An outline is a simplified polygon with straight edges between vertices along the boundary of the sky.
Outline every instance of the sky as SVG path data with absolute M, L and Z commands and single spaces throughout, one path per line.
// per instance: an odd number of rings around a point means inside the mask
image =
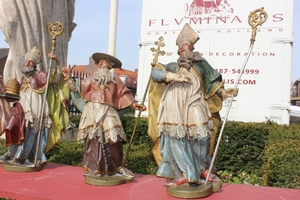
M 85 65 L 89 63 L 89 58 L 93 53 L 98 52 L 108 53 L 109 18 L 110 16 L 110 0 L 76 0 L 75 5 L 75 13 L 74 22 L 78 25 L 72 33 L 72 37 L 69 43 L 68 62 L 69 65 Z M 123 64 L 122 68 L 131 70 L 133 71 L 138 68 L 139 56 L 139 41 L 141 28 L 142 6 L 142 0 L 119 0 L 118 5 L 117 34 L 116 47 L 116 57 L 120 59 Z M 300 0 L 294 0 L 294 40 L 293 47 L 292 70 L 292 82 L 300 78 L 300 23 L 295 20 L 300 18 Z M 6 41 L 2 40 L 3 36 L 2 32 L 0 32 L 0 48 L 7 48 Z

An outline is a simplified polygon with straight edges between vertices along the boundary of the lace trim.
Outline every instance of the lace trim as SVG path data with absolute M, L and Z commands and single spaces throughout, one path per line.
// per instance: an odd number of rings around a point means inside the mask
M 162 133 L 163 134 L 166 136 L 176 137 L 179 138 L 184 138 L 186 135 L 188 138 L 195 139 L 196 139 L 199 134 L 202 137 L 206 137 L 211 134 L 211 132 L 207 125 L 199 126 L 192 126 L 188 127 L 180 125 L 176 125 L 164 124 L 162 125 L 158 125 L 158 135 L 159 137 Z
M 86 138 L 87 137 L 89 137 L 89 139 L 94 139 L 98 138 L 98 141 L 102 144 L 105 138 L 105 140 L 107 143 L 110 138 L 113 142 L 116 142 L 118 140 L 118 136 L 124 141 L 126 141 L 126 136 L 124 130 L 122 126 L 115 127 L 108 130 L 104 132 L 105 137 L 104 139 L 103 137 L 103 130 L 102 126 L 101 126 L 97 125 L 99 126 L 89 127 L 85 128 L 78 131 L 78 140 L 82 140 Z

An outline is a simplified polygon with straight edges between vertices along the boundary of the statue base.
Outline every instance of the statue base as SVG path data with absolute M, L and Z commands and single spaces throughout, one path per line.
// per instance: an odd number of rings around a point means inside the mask
M 126 180 L 126 178 L 119 174 L 111 175 L 106 175 L 98 176 L 86 174 L 84 174 L 85 178 L 85 183 L 92 185 L 99 186 L 113 186 L 123 184 L 127 182 L 134 181 L 132 180 Z
M 222 184 L 217 182 L 215 183 L 209 183 L 206 185 L 203 184 L 199 185 L 195 185 L 191 186 L 187 183 L 177 186 L 168 186 L 167 189 L 167 194 L 174 197 L 181 198 L 186 198 L 184 199 L 193 198 L 203 198 L 209 196 L 220 189 L 221 189 Z
M 43 167 L 42 165 L 29 165 L 21 164 L 9 161 L 3 161 L 2 163 L 2 167 L 5 171 L 14 172 L 33 172 L 40 171 L 44 168 Z

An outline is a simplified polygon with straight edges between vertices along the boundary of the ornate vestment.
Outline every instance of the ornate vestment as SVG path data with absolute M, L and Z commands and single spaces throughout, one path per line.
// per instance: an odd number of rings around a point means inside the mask
M 9 138 L 16 138 L 7 145 L 11 145 L 15 144 L 19 146 L 15 156 L 21 163 L 26 159 L 32 162 L 36 152 L 36 142 L 40 127 L 41 113 L 43 108 L 43 122 L 40 133 L 40 143 L 38 155 L 38 160 L 41 162 L 46 162 L 47 160 L 45 155 L 54 145 L 61 138 L 61 134 L 67 125 L 68 121 L 68 113 L 64 104 L 65 100 L 63 93 L 64 88 L 57 85 L 51 85 L 52 82 L 55 75 L 56 70 L 55 69 L 50 77 L 46 102 L 43 104 L 48 74 L 43 71 L 39 71 L 29 78 L 23 77 L 21 81 L 20 96 L 18 107 L 15 108 L 15 112 L 19 111 L 19 116 L 12 115 L 8 121 L 10 121 L 5 128 L 6 138 L 10 134 Z M 20 104 L 23 109 L 17 109 Z M 25 133 L 21 133 L 24 131 L 23 126 L 26 128 Z M 16 131 L 16 127 L 20 127 L 18 132 Z M 24 140 L 24 144 L 20 142 Z
M 115 174 L 122 167 L 123 153 L 122 141 L 126 141 L 126 136 L 119 117 L 117 110 L 121 110 L 127 108 L 134 102 L 134 98 L 131 92 L 123 83 L 118 76 L 114 76 L 115 83 L 110 82 L 107 87 L 101 89 L 98 84 L 94 82 L 94 74 L 81 81 L 78 81 L 77 89 L 80 96 L 77 95 L 78 98 L 82 98 L 85 102 L 79 126 L 78 136 L 78 140 L 85 140 L 85 151 L 83 161 L 83 166 L 89 170 L 102 174 Z M 75 103 L 78 100 L 73 99 Z
M 185 176 L 189 182 L 200 183 L 200 174 L 209 167 L 210 159 L 208 155 L 209 149 L 209 142 L 212 126 L 210 122 L 212 112 L 218 112 L 221 108 L 221 98 L 215 95 L 219 88 L 223 87 L 222 77 L 204 60 L 192 63 L 194 64 L 189 70 L 185 68 L 179 67 L 177 63 L 170 63 L 166 65 L 159 64 L 152 70 L 152 78 L 157 84 L 151 83 L 149 94 L 150 92 L 149 113 L 154 116 L 149 116 L 149 127 L 153 125 L 155 119 L 157 124 L 157 129 L 155 134 L 152 127 L 149 131 L 150 136 L 155 143 L 153 147 L 159 148 L 160 152 L 158 153 L 157 148 L 153 150 L 157 163 L 160 165 L 156 175 L 164 178 L 175 179 Z M 187 75 L 192 83 L 180 82 L 171 82 L 161 88 L 160 83 L 164 84 L 165 79 L 168 72 L 184 75 Z M 218 104 L 209 105 L 206 100 L 213 98 Z M 158 110 L 157 118 L 152 110 Z M 163 92 L 160 98 L 156 97 Z M 156 94 L 155 98 L 151 95 Z M 156 144 L 160 142 L 160 145 Z M 160 91 L 159 93 L 156 88 Z
M 22 105 L 18 102 L 15 102 L 12 108 L 11 109 L 11 114 L 5 126 L 6 144 L 6 146 L 17 145 L 18 145 L 24 140 L 26 132 L 25 125 L 25 117 Z
M 49 127 L 49 134 L 47 139 L 45 153 L 49 152 L 60 139 L 63 132 L 69 124 L 68 102 L 69 96 L 69 89 L 62 78 L 59 83 L 53 85 L 53 80 L 56 74 L 56 70 L 57 69 L 53 70 L 50 78 L 48 87 L 47 96 L 44 109 L 44 120 L 43 127 Z M 36 127 L 39 123 L 38 118 L 42 108 L 44 97 L 45 88 L 47 79 L 47 73 L 43 71 L 38 71 L 35 75 L 29 78 L 23 77 L 21 81 L 20 95 L 21 97 L 20 101 L 23 107 L 25 114 L 27 122 L 32 122 L 36 130 Z

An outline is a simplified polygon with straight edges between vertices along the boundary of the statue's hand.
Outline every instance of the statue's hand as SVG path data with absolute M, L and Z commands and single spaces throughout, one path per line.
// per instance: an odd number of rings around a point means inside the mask
M 69 78 L 70 76 L 70 68 L 66 66 L 63 66 L 61 72 L 62 70 L 62 76 L 63 74 L 64 78 Z
M 52 52 L 51 51 L 48 55 L 48 57 L 54 60 L 55 60 L 56 64 L 56 65 L 60 65 L 60 63 L 56 55 Z
M 190 83 L 190 78 L 186 75 L 177 74 L 170 72 L 168 72 L 166 76 L 166 82 L 172 82 L 170 81 L 181 82 L 185 82 Z
M 174 79 L 175 82 L 185 82 L 190 83 L 191 82 L 190 78 L 186 75 L 183 75 L 177 74 Z
M 145 108 L 147 107 L 141 104 L 134 103 L 130 106 L 134 109 L 137 110 L 146 111 L 147 108 Z
M 238 89 L 236 88 L 237 89 L 231 88 L 229 88 L 225 90 L 222 90 L 222 100 L 226 100 L 228 98 L 232 97 L 236 97 L 238 94 Z

